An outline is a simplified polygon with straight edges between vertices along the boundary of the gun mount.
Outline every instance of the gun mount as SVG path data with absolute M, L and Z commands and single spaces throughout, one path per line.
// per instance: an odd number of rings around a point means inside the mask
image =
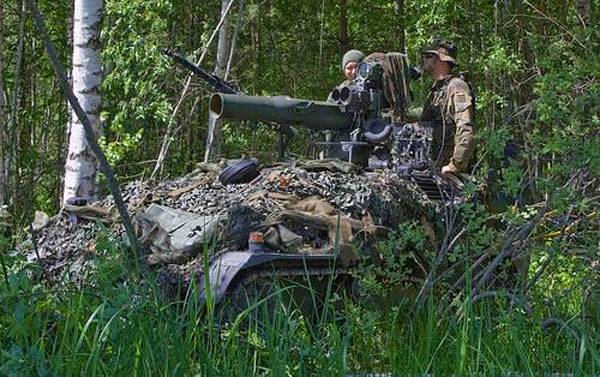
M 327 102 L 323 102 L 292 98 L 283 96 L 267 97 L 217 93 L 211 97 L 209 109 L 218 118 L 233 120 L 246 120 L 272 122 L 284 125 L 303 127 L 315 131 L 330 131 L 334 140 L 318 144 L 322 145 L 327 157 L 336 157 L 356 164 L 373 168 L 391 168 L 402 174 L 408 174 L 414 169 L 423 170 L 429 167 L 429 157 L 430 135 L 417 124 L 410 124 L 407 115 L 411 99 L 410 81 L 420 77 L 420 71 L 409 66 L 406 55 L 397 53 L 374 54 L 359 65 L 357 77 L 350 84 L 339 86 L 333 90 Z

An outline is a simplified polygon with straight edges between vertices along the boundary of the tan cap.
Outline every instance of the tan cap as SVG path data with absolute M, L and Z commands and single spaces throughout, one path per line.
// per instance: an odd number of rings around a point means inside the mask
M 423 53 L 429 53 L 436 54 L 442 62 L 443 61 L 448 62 L 454 65 L 458 65 L 456 58 L 456 54 L 457 50 L 456 46 L 452 43 L 444 40 L 436 40 L 433 44 L 428 47 Z

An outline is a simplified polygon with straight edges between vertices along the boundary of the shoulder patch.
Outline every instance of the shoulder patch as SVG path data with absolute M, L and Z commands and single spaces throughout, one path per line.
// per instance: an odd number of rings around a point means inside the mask
M 472 97 L 468 91 L 462 90 L 456 90 L 453 94 L 453 102 L 455 109 L 456 112 L 462 112 L 472 105 Z

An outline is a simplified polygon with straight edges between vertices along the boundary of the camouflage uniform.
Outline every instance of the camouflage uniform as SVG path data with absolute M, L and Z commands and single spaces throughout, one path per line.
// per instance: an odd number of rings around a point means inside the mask
M 435 82 L 432 87 L 421 116 L 420 123 L 431 131 L 433 140 L 431 155 L 435 168 L 439 170 L 447 164 L 456 172 L 465 172 L 473 155 L 475 126 L 473 121 L 474 109 L 474 98 L 470 86 L 466 83 L 462 74 L 455 74 L 451 73 L 442 79 Z M 424 52 L 437 54 L 440 60 L 450 63 L 453 67 L 458 64 L 454 58 L 456 47 L 447 41 L 438 41 L 435 46 Z

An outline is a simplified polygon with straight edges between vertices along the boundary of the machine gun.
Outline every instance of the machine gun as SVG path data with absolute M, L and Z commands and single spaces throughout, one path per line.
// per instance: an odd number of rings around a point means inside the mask
M 183 67 L 190 71 L 199 78 L 210 86 L 213 92 L 235 95 L 244 95 L 242 91 L 236 89 L 233 85 L 217 76 L 207 71 L 190 61 L 181 54 L 169 48 L 164 48 L 161 51 Z M 280 158 L 283 158 L 285 153 L 285 144 L 286 136 L 289 136 L 292 132 L 289 126 L 284 123 L 280 123 L 278 124 L 272 124 L 279 133 L 279 154 Z M 257 121 L 262 119 L 253 119 Z
M 189 61 L 187 58 L 171 49 L 165 48 L 161 50 L 165 55 L 170 57 L 182 66 L 190 71 L 206 83 L 209 84 L 214 92 L 218 92 L 230 94 L 243 94 L 242 92 L 234 88 L 231 84 L 217 76 L 207 71 L 195 64 Z

